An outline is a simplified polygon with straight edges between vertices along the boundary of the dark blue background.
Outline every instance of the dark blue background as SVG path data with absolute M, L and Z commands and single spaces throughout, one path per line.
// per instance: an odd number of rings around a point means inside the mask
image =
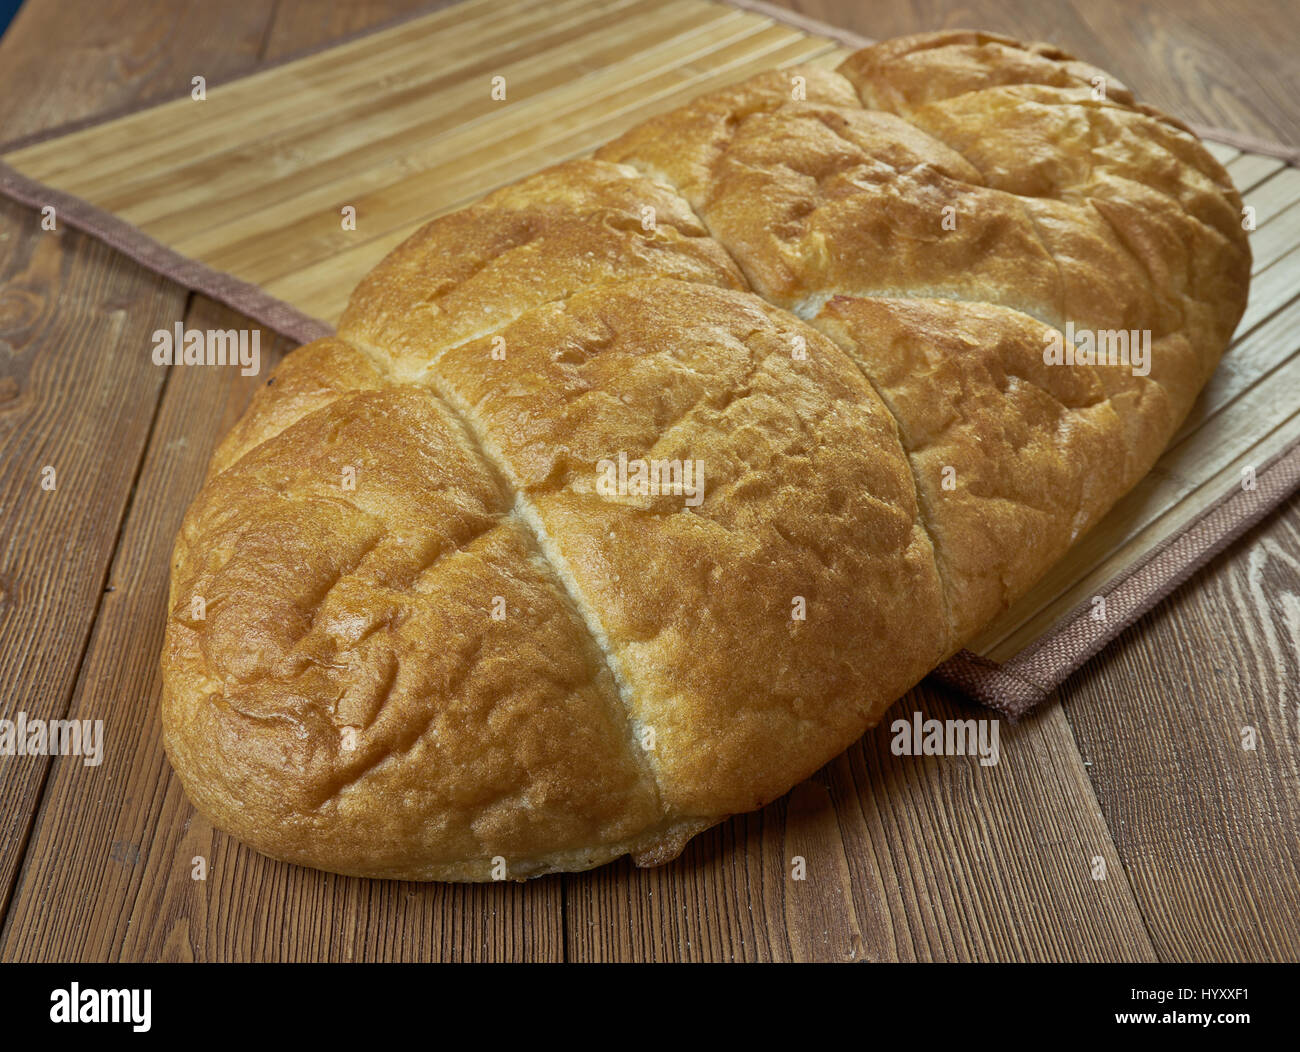
M 20 6 L 22 0 L 0 0 L 0 34 L 1 36 Z

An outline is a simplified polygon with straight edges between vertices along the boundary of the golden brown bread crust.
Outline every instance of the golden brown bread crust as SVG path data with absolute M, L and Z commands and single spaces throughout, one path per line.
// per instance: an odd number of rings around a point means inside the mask
M 339 336 L 376 349 L 398 375 L 415 376 L 446 349 L 482 335 L 494 333 L 532 307 L 564 297 L 591 284 L 637 276 L 667 277 L 744 289 L 744 277 L 678 194 L 626 167 L 593 160 L 578 160 L 559 165 L 495 192 L 469 208 L 434 220 L 397 248 L 358 285 L 340 322 Z
M 1044 364 L 1042 352 L 1050 328 L 1028 316 L 995 305 L 930 299 L 860 299 L 839 297 L 828 302 L 816 322 L 859 363 L 894 416 L 914 473 L 924 518 L 933 539 L 956 639 L 966 639 L 1008 606 L 1106 512 L 1116 496 L 1144 474 L 1161 447 L 1149 443 L 1130 451 L 1123 440 L 1124 428 L 1099 376 L 1106 367 L 1061 368 Z M 944 489 L 944 471 L 952 470 L 951 489 Z
M 1043 42 L 1024 42 L 995 34 L 964 29 L 898 37 L 855 52 L 841 63 L 837 70 L 856 86 L 863 106 L 901 114 L 932 101 L 1006 85 L 1035 84 L 1055 87 L 1092 89 L 1100 77 L 1110 98 L 1130 106 L 1136 105 L 1131 93 L 1116 78 Z
M 272 856 L 345 873 L 415 879 L 484 880 L 590 868 L 629 852 L 640 865 L 664 862 L 707 825 L 772 800 L 858 738 L 895 698 L 1032 585 L 1152 465 L 1215 366 L 1245 305 L 1250 257 L 1231 180 L 1181 124 L 1135 102 L 1121 84 L 1052 47 L 977 33 L 947 32 L 889 41 L 850 56 L 838 70 L 777 70 L 650 120 L 586 159 L 551 168 L 421 229 L 357 286 L 338 333 L 289 355 L 223 445 L 177 539 L 163 667 L 165 747 L 192 801 L 218 825 Z M 1150 373 L 1126 363 L 1045 364 L 1044 348 L 1066 327 L 1150 332 Z M 600 463 L 620 456 L 703 465 L 701 497 L 602 489 Z
M 704 818 L 761 806 L 860 736 L 861 726 L 910 685 L 913 670 L 942 658 L 947 641 L 933 550 L 918 521 L 913 480 L 890 417 L 859 370 L 814 330 L 752 296 L 663 279 L 595 288 L 532 312 L 502 331 L 512 352 L 495 362 L 483 340 L 449 351 L 438 370 L 461 414 L 491 445 L 574 595 L 580 596 L 624 685 L 634 727 L 656 732 L 651 758 L 665 806 L 672 813 Z M 679 495 L 608 497 L 595 492 L 594 464 L 619 449 L 633 456 L 702 461 L 708 496 L 698 508 L 684 507 Z M 791 617 L 801 596 L 807 617 Z M 807 357 L 791 357 L 798 337 Z

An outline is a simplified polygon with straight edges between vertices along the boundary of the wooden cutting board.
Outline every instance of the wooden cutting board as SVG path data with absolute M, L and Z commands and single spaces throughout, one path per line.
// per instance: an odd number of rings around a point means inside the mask
M 88 201 L 136 226 L 165 246 L 246 281 L 332 325 L 359 278 L 420 224 L 546 165 L 583 154 L 648 116 L 765 69 L 797 63 L 834 66 L 848 49 L 760 14 L 704 0 L 561 0 L 536 7 L 499 0 L 468 1 L 204 92 L 12 151 L 2 159 L 25 176 Z M 1248 309 L 1232 349 L 1185 426 L 1156 468 L 1034 591 L 969 647 L 998 662 L 1008 659 L 1182 528 L 1300 435 L 1300 173 L 1275 158 L 1210 142 L 1255 213 L 1255 275 Z M 355 229 L 345 229 L 343 213 L 355 208 Z

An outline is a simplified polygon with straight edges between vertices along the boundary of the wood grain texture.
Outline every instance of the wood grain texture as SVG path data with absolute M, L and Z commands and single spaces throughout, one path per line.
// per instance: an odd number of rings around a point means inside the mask
M 0 68 L 6 90 L 0 93 L 0 142 L 148 101 L 172 98 L 190 91 L 191 78 L 199 74 L 213 82 L 250 71 L 261 61 L 275 0 L 241 0 L 236 4 L 215 4 L 202 0 L 140 3 L 135 0 L 98 0 L 91 9 L 74 15 L 65 3 L 24 3 L 0 41 Z
M 1167 960 L 1300 960 L 1300 687 L 1300 500 L 1297 496 L 1093 661 L 1063 692 L 1063 701 L 1159 956 Z
M 981 716 L 927 685 L 904 697 L 873 732 L 789 795 L 761 812 L 736 818 L 696 839 L 679 861 L 661 870 L 638 870 L 624 862 L 591 875 L 565 877 L 569 953 L 574 960 L 883 961 L 971 960 L 1151 960 L 1155 955 L 1062 711 L 1051 705 L 1018 726 L 1000 725 L 1001 762 L 987 768 L 971 757 L 893 756 L 891 722 L 900 718 L 968 719 Z M 1098 856 L 1105 861 L 1105 880 L 1092 878 Z M 793 878 L 799 856 L 807 862 L 805 879 Z
M 888 722 L 915 709 L 938 718 L 983 715 L 926 686 L 907 696 L 878 730 L 778 803 L 705 833 L 676 864 L 643 872 L 624 862 L 592 874 L 485 888 L 354 881 L 267 861 L 206 826 L 184 798 L 162 755 L 157 717 L 157 656 L 171 538 L 217 438 L 243 410 L 254 382 L 220 370 L 143 371 L 146 332 L 185 313 L 188 325 L 246 326 L 248 321 L 151 280 L 91 241 L 64 234 L 52 249 L 28 212 L 0 205 L 0 394 L 27 392 L 33 375 L 42 400 L 1 401 L 0 664 L 5 696 L 106 720 L 107 760 L 96 770 L 62 758 L 30 785 L 0 760 L 0 876 L 14 888 L 0 930 L 0 959 L 183 960 L 824 960 L 1295 959 L 1300 955 L 1297 758 L 1300 533 L 1295 500 L 1126 634 L 1021 727 L 1002 727 L 1002 765 L 986 770 L 968 758 L 893 757 Z M 1131 4 L 1116 0 L 1045 5 L 1023 0 L 912 0 L 885 7 L 807 0 L 798 9 L 872 37 L 970 23 L 1054 40 L 1120 72 L 1144 97 L 1185 117 L 1300 142 L 1294 99 L 1296 28 L 1280 3 L 1252 4 L 1246 16 L 1206 2 Z M 169 97 L 184 89 L 195 60 L 235 73 L 409 12 L 410 0 L 226 5 L 125 4 L 114 20 L 69 27 L 51 0 L 30 0 L 0 47 L 0 140 L 139 98 Z M 1292 358 L 1294 321 L 1283 297 L 1300 218 L 1300 175 L 1224 149 L 1262 219 L 1254 243 L 1264 291 L 1244 358 L 1273 371 Z M 11 495 L 47 450 L 69 455 L 94 482 L 76 520 Z M 1227 371 L 1211 397 L 1239 396 L 1245 375 Z M 14 587 L 10 566 L 35 567 L 36 588 Z M 794 855 L 807 860 L 807 880 L 790 879 Z M 208 860 L 207 881 L 190 877 L 195 856 Z M 1256 749 L 1242 749 L 1241 727 L 1256 728 Z
M 351 3 L 333 2 L 322 3 L 317 0 L 277 0 L 260 59 L 267 61 L 283 60 L 308 49 L 330 45 L 344 38 L 372 30 L 386 23 L 452 6 L 456 0 L 355 0 Z
M 125 507 L 150 430 L 153 408 L 165 374 L 149 361 L 150 332 L 184 303 L 184 293 L 155 275 L 124 263 L 113 250 L 73 232 L 43 232 L 36 214 L 0 200 L 0 684 L 0 718 L 59 719 L 64 716 L 101 597 Z M 8 901 L 49 762 L 44 756 L 0 756 L 0 903 Z

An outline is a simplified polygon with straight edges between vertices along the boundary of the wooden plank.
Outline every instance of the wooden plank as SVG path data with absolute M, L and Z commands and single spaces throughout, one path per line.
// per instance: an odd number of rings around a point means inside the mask
M 1150 960 L 1155 955 L 1061 708 L 1052 706 L 1016 727 L 1000 725 L 1000 763 L 984 768 L 972 757 L 899 757 L 891 754 L 893 719 L 989 717 L 955 705 L 944 693 L 925 685 L 906 696 L 874 731 L 790 795 L 756 814 L 737 817 L 693 841 L 683 858 L 663 869 L 639 870 L 624 862 L 589 875 L 566 877 L 568 947 L 572 959 L 677 961 Z M 795 855 L 806 860 L 806 880 L 793 880 Z M 1105 861 L 1105 880 L 1092 878 L 1097 857 Z
M 98 618 L 71 706 L 71 718 L 103 721 L 105 746 L 102 766 L 89 768 L 73 757 L 55 761 L 0 945 L 0 960 L 182 960 L 559 959 L 562 953 L 560 886 L 555 880 L 477 888 L 452 885 L 422 886 L 348 879 L 270 861 L 213 830 L 190 806 L 161 749 L 158 661 L 165 617 L 170 548 L 188 502 L 200 485 L 214 444 L 236 420 L 262 377 L 242 377 L 236 368 L 173 368 Z M 200 299 L 185 324 L 204 329 L 248 326 L 240 317 Z M 266 371 L 287 347 L 263 333 Z M 207 860 L 206 881 L 192 879 L 196 857 Z
M 111 248 L 71 231 L 43 232 L 35 212 L 0 200 L 0 673 L 0 718 L 62 719 L 66 711 L 129 495 L 147 440 L 164 374 L 150 362 L 150 334 L 183 308 L 185 294 L 156 276 L 125 262 Z M 44 755 L 0 758 L 0 913 L 9 899 L 49 760 Z
M 347 2 L 321 2 L 317 0 L 278 0 L 272 24 L 268 30 L 261 60 L 268 61 L 283 60 L 315 47 L 342 46 L 343 38 L 366 32 L 377 32 L 383 23 L 434 12 L 439 9 L 458 6 L 458 17 L 464 18 L 465 3 L 457 4 L 457 0 L 383 0 L 382 4 L 368 3 L 363 5 Z
M 7 89 L 0 93 L 0 143 L 149 100 L 169 98 L 188 90 L 191 77 L 200 73 L 216 81 L 249 71 L 258 63 L 260 48 L 275 5 L 274 0 L 243 0 L 238 5 L 209 3 L 201 0 L 162 3 L 133 0 L 98 0 L 92 12 L 71 13 L 66 6 L 41 3 L 23 4 L 10 27 L 0 37 L 0 80 Z
M 1300 960 L 1300 854 L 1295 817 L 1300 813 L 1300 697 L 1295 686 L 1300 682 L 1300 528 L 1300 497 L 1295 498 L 1139 623 L 1084 669 L 1063 694 L 1067 711 L 1158 955 L 1164 960 Z

